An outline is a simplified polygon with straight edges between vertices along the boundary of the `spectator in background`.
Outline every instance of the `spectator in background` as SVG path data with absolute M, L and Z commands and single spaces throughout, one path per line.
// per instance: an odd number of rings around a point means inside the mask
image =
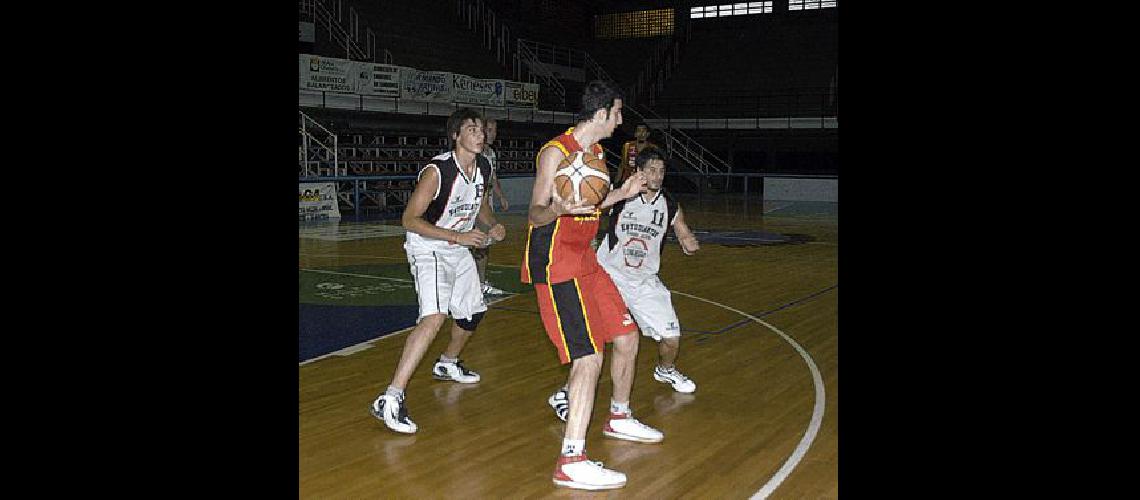
M 622 150 L 622 160 L 618 167 L 617 177 L 614 181 L 614 185 L 621 185 L 635 169 L 635 159 L 640 152 L 648 148 L 655 148 L 659 146 L 649 141 L 650 131 L 646 124 L 642 123 L 636 126 L 635 133 L 635 140 L 624 143 Z
M 499 200 L 501 211 L 506 212 L 509 208 L 509 204 L 503 193 L 497 174 L 497 155 L 492 146 L 497 137 L 497 123 L 495 119 L 487 118 L 484 125 L 485 137 L 485 144 L 482 154 L 491 164 L 491 175 L 488 184 L 491 188 L 487 201 L 489 208 L 494 209 L 495 201 Z M 485 247 L 472 247 L 471 252 L 475 260 L 481 285 L 481 290 L 484 295 L 504 295 L 504 291 L 493 286 L 486 278 L 486 268 L 489 257 L 489 246 Z

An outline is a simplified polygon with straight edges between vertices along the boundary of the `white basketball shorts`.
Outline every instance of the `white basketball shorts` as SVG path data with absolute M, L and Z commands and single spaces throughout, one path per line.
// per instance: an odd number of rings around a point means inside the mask
M 417 323 L 425 316 L 433 314 L 450 314 L 451 318 L 470 320 L 474 314 L 488 310 L 483 298 L 476 266 L 471 253 L 467 248 L 458 246 L 454 249 L 439 250 L 427 248 L 417 248 L 405 243 L 405 248 L 415 284 L 419 305 L 419 313 Z
M 671 294 L 656 275 L 647 278 L 633 279 L 619 272 L 610 274 L 612 278 L 633 317 L 638 324 L 643 335 L 659 341 L 663 338 L 678 338 L 680 334 L 680 328 L 678 319 L 671 301 Z

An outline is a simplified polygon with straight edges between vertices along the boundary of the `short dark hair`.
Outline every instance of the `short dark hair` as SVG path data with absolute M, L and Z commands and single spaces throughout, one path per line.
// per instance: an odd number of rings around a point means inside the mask
M 477 111 L 471 108 L 464 107 L 456 110 L 449 117 L 446 126 L 448 148 L 454 148 L 454 141 L 453 136 L 459 132 L 463 123 L 468 120 L 474 120 L 480 123 L 484 123 L 483 116 Z
M 635 168 L 639 170 L 643 168 L 649 161 L 656 160 L 661 160 L 666 167 L 668 163 L 663 153 L 657 147 L 647 147 L 638 153 L 635 159 Z
M 595 80 L 588 83 L 584 88 L 580 103 L 580 109 L 576 116 L 577 123 L 589 121 L 599 109 L 605 109 L 608 117 L 617 99 L 623 99 L 623 93 L 615 85 L 603 80 Z

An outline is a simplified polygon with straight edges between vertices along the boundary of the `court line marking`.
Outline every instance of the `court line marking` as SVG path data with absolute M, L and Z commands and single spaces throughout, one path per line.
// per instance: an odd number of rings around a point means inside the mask
M 726 305 L 707 299 L 671 289 L 673 293 L 718 306 L 746 317 L 768 328 L 780 336 L 796 350 L 807 364 L 811 372 L 813 383 L 815 387 L 815 398 L 812 415 L 807 430 L 794 450 L 787 460 L 759 491 L 752 495 L 749 499 L 766 499 L 782 483 L 803 458 L 819 431 L 825 409 L 825 393 L 822 378 L 818 368 L 809 354 L 797 343 L 786 334 L 774 326 L 752 315 Z
M 838 287 L 837 283 L 826 288 L 784 304 L 776 308 L 754 314 L 758 317 L 762 317 L 767 316 L 807 301 L 813 299 Z M 708 332 L 703 332 L 693 331 L 693 333 L 718 335 L 743 325 L 747 323 L 748 319 L 742 319 L 716 331 Z
M 377 279 L 395 281 L 410 283 L 414 283 L 413 280 L 386 277 L 351 273 L 315 269 L 299 268 L 300 271 L 311 272 L 325 274 L 340 275 L 364 278 Z
M 299 255 L 313 257 L 342 257 L 365 258 L 396 260 L 407 262 L 408 258 L 369 255 L 347 254 L 318 254 L 299 252 Z M 488 262 L 487 266 L 504 267 L 519 269 L 518 265 L 493 264 Z
M 395 337 L 414 329 L 416 325 L 413 325 L 394 332 L 383 334 L 379 336 L 320 356 L 299 362 L 299 366 L 303 366 L 310 363 L 335 356 L 342 357 L 346 356 L 372 348 L 374 343 L 391 337 Z M 488 309 L 493 304 L 518 296 L 518 294 L 510 294 L 500 298 L 494 299 L 486 302 Z M 375 276 L 359 275 L 363 277 L 369 277 L 380 278 Z

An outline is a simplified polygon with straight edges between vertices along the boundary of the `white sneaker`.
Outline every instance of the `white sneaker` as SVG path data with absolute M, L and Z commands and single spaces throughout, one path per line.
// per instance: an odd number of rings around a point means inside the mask
M 654 370 L 654 379 L 660 382 L 671 384 L 674 389 L 678 392 L 685 393 L 691 393 L 695 391 L 697 385 L 693 381 L 679 371 L 675 367 L 666 371 L 658 365 Z
M 608 437 L 625 440 L 648 443 L 654 443 L 661 442 L 664 436 L 663 433 L 638 421 L 638 420 L 632 417 L 632 412 L 622 413 L 612 413 L 603 430 L 603 434 Z
M 387 427 L 397 432 L 408 434 L 412 434 L 416 432 L 418 428 L 414 422 L 410 420 L 407 413 L 407 409 L 402 400 L 387 394 L 382 394 L 375 400 L 370 407 L 370 413 L 375 417 L 383 421 Z
M 548 399 L 548 403 L 554 410 L 556 416 L 564 422 L 566 422 L 568 414 L 568 392 L 564 389 L 560 389 L 549 398 Z
M 484 282 L 482 285 L 482 293 L 485 295 L 504 295 L 506 292 L 493 286 L 488 282 Z
M 624 473 L 604 468 L 602 463 L 588 460 L 584 454 L 575 456 L 559 456 L 553 476 L 553 482 L 558 486 L 588 490 L 599 490 L 620 488 L 624 486 L 627 479 Z
M 459 359 L 453 363 L 447 363 L 437 360 L 433 367 L 433 377 L 439 380 L 445 380 L 468 384 L 479 382 L 481 378 L 479 374 L 466 368 Z

